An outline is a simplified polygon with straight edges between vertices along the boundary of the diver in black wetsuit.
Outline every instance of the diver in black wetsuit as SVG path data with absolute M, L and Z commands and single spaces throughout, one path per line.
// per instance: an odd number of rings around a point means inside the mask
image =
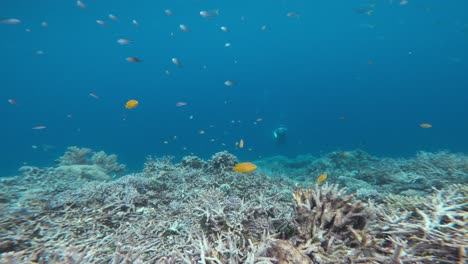
M 285 126 L 281 125 L 273 131 L 273 138 L 276 144 L 279 145 L 284 144 L 286 140 L 287 130 L 287 129 Z

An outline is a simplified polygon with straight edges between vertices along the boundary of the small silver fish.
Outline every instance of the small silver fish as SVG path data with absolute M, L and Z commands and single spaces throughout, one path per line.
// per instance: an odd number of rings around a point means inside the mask
M 164 11 L 166 15 L 171 16 L 173 15 L 173 12 L 169 9 L 167 9 Z
M 173 58 L 171 59 L 173 63 L 174 65 L 175 63 L 175 65 L 180 67 L 181 65 L 180 60 L 177 58 Z
M 179 25 L 179 26 L 181 30 L 185 32 L 189 32 L 190 31 L 186 25 L 182 24 Z
M 113 20 L 116 21 L 120 20 L 118 18 L 118 17 L 112 14 L 109 14 L 108 17 Z
M 213 17 L 212 14 L 207 11 L 200 11 L 199 13 L 201 17 L 206 18 L 211 18 Z
M 105 26 L 106 24 L 106 22 L 102 20 L 96 20 L 96 23 L 100 25 Z
M 121 45 L 127 45 L 133 42 L 134 41 L 128 40 L 130 39 L 121 38 L 117 40 L 117 43 Z
M 76 3 L 77 6 L 83 9 L 86 9 L 86 6 L 82 1 L 78 0 Z
M 228 28 L 225 26 L 221 26 L 220 29 L 224 32 L 229 32 L 230 31 L 229 28 Z
M 234 82 L 230 80 L 226 80 L 224 83 L 224 85 L 230 87 L 235 85 L 235 83 Z
M 4 24 L 13 25 L 21 23 L 21 20 L 14 18 L 8 18 L 10 19 L 6 19 L 0 20 L 0 24 Z
M 289 12 L 285 15 L 287 15 L 287 17 L 294 18 L 299 18 L 300 16 L 298 13 L 294 12 Z
M 141 61 L 139 58 L 135 57 L 128 57 L 126 58 L 127 62 L 134 63 L 142 62 Z
M 137 27 L 139 26 L 139 24 L 136 20 L 132 20 L 132 24 Z

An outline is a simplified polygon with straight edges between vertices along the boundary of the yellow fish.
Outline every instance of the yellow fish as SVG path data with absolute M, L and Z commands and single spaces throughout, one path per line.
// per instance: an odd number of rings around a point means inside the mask
M 419 125 L 421 126 L 419 127 L 427 129 L 429 128 L 432 128 L 432 125 L 428 123 L 424 123 Z
M 236 165 L 233 169 L 238 172 L 243 173 L 249 173 L 255 171 L 257 167 L 255 164 L 248 162 L 244 162 Z
M 323 182 L 327 179 L 327 174 L 325 173 L 323 174 L 321 174 L 317 179 L 317 184 L 321 184 Z
M 244 146 L 244 142 L 242 138 L 239 143 L 239 148 L 243 148 Z
M 132 109 L 138 106 L 139 102 L 137 100 L 131 99 L 132 100 L 128 100 L 125 105 L 125 108 L 130 109 Z

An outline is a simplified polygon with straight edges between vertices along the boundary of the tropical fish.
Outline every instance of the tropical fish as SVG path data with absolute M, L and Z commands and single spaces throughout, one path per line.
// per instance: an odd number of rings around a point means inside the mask
M 201 17 L 206 18 L 211 18 L 213 17 L 211 13 L 207 11 L 200 11 L 199 13 Z
M 419 125 L 421 126 L 419 127 L 427 129 L 429 128 L 432 128 L 432 125 L 428 123 L 423 123 Z
M 179 102 L 177 102 L 176 105 L 178 107 L 182 107 L 187 105 L 189 103 L 181 101 Z
M 321 184 L 323 182 L 327 179 L 327 174 L 325 173 L 323 174 L 321 174 L 317 179 L 317 184 Z
M 288 17 L 293 18 L 299 18 L 300 16 L 298 13 L 294 12 L 289 12 L 285 15 Z
M 98 97 L 95 93 L 89 93 L 89 97 L 90 96 L 96 99 L 99 99 L 99 95 Z
M 224 44 L 225 47 L 229 47 L 233 44 L 229 42 L 228 42 Z
M 105 26 L 106 24 L 106 22 L 102 20 L 96 20 L 96 23 L 100 25 Z
M 241 148 L 241 150 L 244 146 L 244 142 L 242 138 L 239 142 L 239 148 Z
M 235 85 L 234 81 L 228 80 L 224 82 L 224 85 L 230 87 Z
M 8 103 L 10 103 L 12 105 L 16 105 L 16 101 L 13 99 L 8 99 Z
M 10 19 L 6 19 L 0 20 L 0 24 L 4 24 L 13 25 L 21 23 L 21 20 L 14 18 L 8 18 Z
M 164 11 L 166 15 L 171 16 L 173 15 L 173 12 L 169 9 L 167 9 Z
M 180 67 L 181 65 L 180 60 L 177 58 L 173 58 L 171 59 L 173 63 L 174 65 L 175 63 L 175 65 Z
M 46 126 L 40 125 L 32 127 L 33 130 L 42 130 L 46 128 Z
M 248 162 L 244 162 L 242 163 L 238 163 L 233 169 L 238 172 L 243 173 L 249 173 L 255 171 L 257 167 L 255 164 Z
M 185 32 L 189 32 L 190 31 L 186 25 L 182 24 L 179 25 L 179 26 L 181 30 Z
M 132 41 L 128 39 L 122 38 L 121 38 L 117 40 L 117 43 L 121 45 L 127 45 L 131 43 Z
M 118 21 L 119 20 L 117 16 L 112 14 L 109 14 L 108 16 L 111 20 Z
M 87 8 L 86 7 L 86 6 L 82 1 L 78 0 L 76 3 L 77 6 L 83 9 Z
M 230 31 L 229 28 L 228 28 L 225 26 L 221 26 L 220 29 L 224 32 L 229 32 Z
M 141 60 L 139 58 L 135 57 L 128 57 L 126 58 L 127 62 L 136 63 L 141 62 Z
M 138 106 L 139 102 L 137 100 L 131 99 L 132 100 L 128 100 L 125 105 L 125 108 L 130 109 L 132 109 Z
M 138 21 L 134 20 L 132 20 L 132 24 L 136 27 L 139 27 L 139 25 Z

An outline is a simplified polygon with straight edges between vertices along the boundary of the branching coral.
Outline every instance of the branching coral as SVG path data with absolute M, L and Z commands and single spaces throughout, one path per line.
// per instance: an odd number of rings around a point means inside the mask
M 316 185 L 315 189 L 301 190 L 297 190 L 293 196 L 297 206 L 296 209 L 297 234 L 293 238 L 295 245 L 305 254 L 310 256 L 312 260 L 317 261 L 324 258 L 324 252 L 339 252 L 336 245 L 355 247 L 361 243 L 354 235 L 364 230 L 366 226 L 366 218 L 365 205 L 359 200 L 353 201 L 355 195 L 345 195 L 346 188 L 338 189 L 337 185 L 330 185 L 326 184 L 320 187 Z M 339 259 L 341 257 L 335 256 Z
M 188 168 L 197 169 L 205 169 L 207 165 L 207 162 L 196 156 L 186 156 L 182 158 L 180 162 L 180 166 Z
M 67 148 L 67 150 L 64 154 L 64 155 L 57 159 L 56 163 L 60 165 L 83 165 L 88 164 L 89 160 L 89 154 L 90 156 L 93 151 L 91 149 L 87 148 L 81 148 L 74 146 L 72 146 Z
M 68 148 L 64 155 L 57 159 L 55 162 L 61 166 L 86 165 L 93 165 L 99 167 L 104 173 L 109 174 L 115 173 L 116 174 L 124 173 L 126 165 L 117 163 L 117 155 L 114 154 L 108 155 L 103 151 L 95 152 L 90 158 L 90 155 L 94 152 L 90 149 L 86 148 L 80 148 L 73 146 Z
M 119 164 L 117 161 L 117 155 L 114 154 L 108 155 L 103 151 L 100 151 L 92 155 L 91 159 L 91 163 L 101 168 L 108 174 L 114 173 L 119 174 L 124 172 L 126 167 L 124 164 Z
M 58 173 L 58 168 L 44 168 L 26 167 L 22 169 L 23 176 L 0 180 L 0 193 L 6 193 L 0 199 L 0 263 L 78 263 L 190 263 L 264 263 L 380 263 L 462 263 L 466 260 L 467 244 L 467 215 L 466 186 L 459 185 L 436 192 L 428 199 L 406 206 L 409 202 L 398 196 L 389 196 L 378 205 L 371 201 L 361 202 L 346 189 L 333 184 L 316 185 L 311 188 L 300 188 L 293 192 L 298 183 L 290 179 L 270 178 L 260 172 L 242 174 L 231 171 L 236 158 L 232 154 L 221 153 L 208 162 L 192 157 L 173 165 L 170 158 L 148 159 L 142 172 L 103 182 L 85 175 L 77 176 L 69 172 Z M 397 174 L 400 169 L 374 162 L 362 155 L 370 163 L 389 172 Z M 352 172 L 356 178 L 363 174 Z M 294 167 L 304 161 L 289 165 Z M 99 167 L 94 165 L 77 165 Z
M 388 240 L 392 243 L 394 247 L 399 247 L 401 254 L 394 259 L 403 260 L 408 256 L 420 257 L 426 261 L 421 263 L 432 263 L 436 261 L 439 263 L 463 263 L 467 260 L 468 240 L 468 200 L 465 195 L 457 191 L 458 185 L 444 190 L 435 190 L 434 194 L 424 203 L 418 204 L 418 208 L 414 208 L 414 213 L 405 213 L 398 211 L 391 211 L 383 208 L 381 212 L 382 216 L 378 230 L 389 236 Z M 405 217 L 396 217 L 396 215 L 402 215 Z
M 230 172 L 234 169 L 233 168 L 238 162 L 236 157 L 226 151 L 222 151 L 224 152 L 219 152 L 213 155 L 211 158 L 208 162 L 208 170 L 213 173 L 219 173 Z

